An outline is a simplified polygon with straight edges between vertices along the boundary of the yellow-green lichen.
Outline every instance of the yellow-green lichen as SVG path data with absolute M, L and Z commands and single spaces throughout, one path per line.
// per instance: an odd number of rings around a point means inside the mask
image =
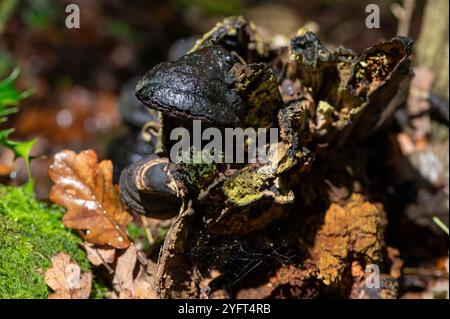
M 324 101 L 320 100 L 322 101 L 319 101 L 318 107 L 317 111 L 325 115 L 330 115 L 334 112 L 334 108 L 328 102 Z
M 256 171 L 252 172 L 248 170 L 244 170 L 237 175 L 227 180 L 224 184 L 223 188 L 224 192 L 228 199 L 239 206 L 245 206 L 263 197 L 263 191 L 264 187 L 268 186 L 268 181 L 267 176 Z

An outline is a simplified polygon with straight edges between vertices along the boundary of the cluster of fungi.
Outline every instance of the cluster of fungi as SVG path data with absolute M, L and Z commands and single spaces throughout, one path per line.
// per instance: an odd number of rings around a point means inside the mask
M 385 243 L 385 230 L 389 217 L 381 202 L 383 195 L 382 183 L 386 145 L 382 143 L 390 126 L 394 111 L 405 102 L 411 77 L 409 65 L 412 42 L 409 38 L 399 37 L 377 44 L 358 54 L 341 47 L 329 51 L 313 33 L 301 28 L 290 40 L 290 45 L 280 47 L 264 39 L 253 24 L 241 17 L 230 17 L 219 23 L 199 40 L 190 51 L 174 62 L 163 62 L 147 72 L 136 87 L 136 96 L 148 107 L 160 112 L 160 126 L 157 151 L 127 167 L 120 176 L 121 197 L 132 212 L 160 219 L 174 219 L 160 251 L 155 283 L 158 296 L 164 298 L 314 298 L 320 297 L 397 298 L 401 263 L 398 251 Z M 279 128 L 279 138 L 274 155 L 265 163 L 172 163 L 168 157 L 174 142 L 169 137 L 172 129 L 178 127 L 192 130 L 192 120 L 201 120 L 203 128 Z M 367 279 L 373 273 L 366 270 L 374 265 L 379 272 L 380 285 L 367 285 Z

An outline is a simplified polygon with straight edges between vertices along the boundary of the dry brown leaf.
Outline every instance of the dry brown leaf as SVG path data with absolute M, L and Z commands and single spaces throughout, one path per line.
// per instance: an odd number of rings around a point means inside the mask
M 150 278 L 146 274 L 143 266 L 138 261 L 138 253 L 134 245 L 131 245 L 122 255 L 118 257 L 113 282 L 113 286 L 116 293 L 115 295 L 120 299 L 156 299 L 156 294 L 151 284 Z M 137 265 L 141 268 L 138 274 L 134 279 L 134 271 Z
M 143 276 L 138 276 L 134 282 L 133 285 L 133 290 L 134 288 L 133 295 L 134 299 L 156 299 L 156 293 L 148 279 Z
M 108 264 L 112 264 L 114 262 L 115 258 L 115 252 L 116 250 L 112 248 L 101 248 L 87 242 L 86 241 L 83 245 L 83 246 L 87 254 L 87 257 L 91 264 L 92 264 L 96 266 Z
M 86 240 L 91 243 L 99 245 L 108 245 L 120 249 L 126 248 L 131 244 L 126 234 L 126 225 L 132 220 L 132 216 L 126 212 L 120 200 L 118 189 L 112 183 L 112 162 L 107 160 L 98 163 L 96 152 L 89 150 L 83 151 L 77 155 L 73 151 L 66 150 L 56 154 L 53 163 L 49 169 L 49 174 L 54 183 L 50 196 L 51 200 L 65 207 L 67 211 L 63 218 L 63 223 L 67 227 L 86 231 Z
M 54 292 L 47 297 L 50 299 L 88 299 L 91 291 L 92 276 L 90 272 L 86 272 L 81 275 L 81 270 L 78 264 L 70 259 L 70 256 L 62 252 L 52 258 L 52 267 L 45 272 L 45 282 Z
M 120 292 L 126 290 L 133 291 L 133 274 L 137 259 L 137 252 L 135 246 L 131 245 L 122 255 L 118 257 L 113 280 L 113 285 L 115 290 Z
M 133 297 L 133 293 L 128 289 L 126 289 L 121 291 L 120 290 L 118 298 L 121 299 L 134 299 Z

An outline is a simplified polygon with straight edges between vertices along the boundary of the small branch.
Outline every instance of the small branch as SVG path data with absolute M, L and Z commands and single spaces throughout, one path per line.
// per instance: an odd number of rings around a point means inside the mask
M 101 259 L 102 263 L 102 264 L 107 270 L 110 274 L 114 273 L 114 268 L 113 270 L 105 260 L 98 250 L 98 249 L 93 248 L 95 249 L 94 250 L 97 256 Z
M 431 269 L 419 268 L 409 267 L 405 267 L 402 272 L 406 275 L 412 275 L 425 276 L 439 278 L 445 278 L 449 277 L 446 274 L 439 270 Z
M 394 15 L 398 20 L 399 22 L 398 24 L 397 35 L 402 36 L 408 36 L 413 12 L 414 12 L 415 0 L 403 0 L 403 6 L 397 3 L 393 3 L 391 6 L 391 10 Z
M 150 229 L 150 226 L 146 217 L 142 216 L 141 215 L 141 220 L 144 227 L 144 230 L 150 245 L 153 245 L 155 241 L 154 240 L 153 236 Z

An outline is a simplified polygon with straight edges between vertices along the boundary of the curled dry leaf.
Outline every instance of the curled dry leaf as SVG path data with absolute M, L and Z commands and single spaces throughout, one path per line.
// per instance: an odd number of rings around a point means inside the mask
M 86 299 L 89 297 L 91 290 L 92 276 L 90 272 L 86 272 L 81 275 L 81 270 L 78 264 L 70 259 L 70 256 L 63 252 L 61 252 L 52 258 L 52 267 L 45 272 L 45 282 L 54 292 L 47 297 L 50 299 Z
M 152 278 L 146 274 L 145 268 L 138 260 L 138 253 L 134 245 L 131 245 L 122 255 L 118 257 L 113 281 L 113 286 L 117 297 L 121 299 L 152 299 L 156 298 L 155 291 L 152 286 Z M 136 277 L 134 275 L 134 270 L 139 266 L 139 271 Z
M 85 230 L 86 241 L 99 245 L 108 245 L 120 249 L 127 248 L 130 244 L 126 231 L 126 225 L 132 220 L 132 216 L 126 212 L 120 200 L 118 189 L 112 183 L 112 165 L 111 161 L 106 160 L 99 163 L 95 151 L 87 150 L 77 154 L 69 150 L 65 150 L 55 155 L 53 164 L 49 167 L 49 174 L 54 183 L 50 196 L 51 200 L 65 207 L 67 211 L 62 219 L 65 226 L 74 229 Z
M 136 299 L 156 299 L 156 292 L 152 285 L 151 280 L 144 274 L 146 273 L 142 271 L 138 277 L 134 280 L 133 287 L 133 298 Z
M 83 245 L 83 246 L 87 254 L 87 257 L 91 264 L 95 265 L 96 266 L 102 265 L 111 264 L 114 262 L 115 258 L 115 249 L 111 248 L 101 248 L 87 242 L 86 241 Z

